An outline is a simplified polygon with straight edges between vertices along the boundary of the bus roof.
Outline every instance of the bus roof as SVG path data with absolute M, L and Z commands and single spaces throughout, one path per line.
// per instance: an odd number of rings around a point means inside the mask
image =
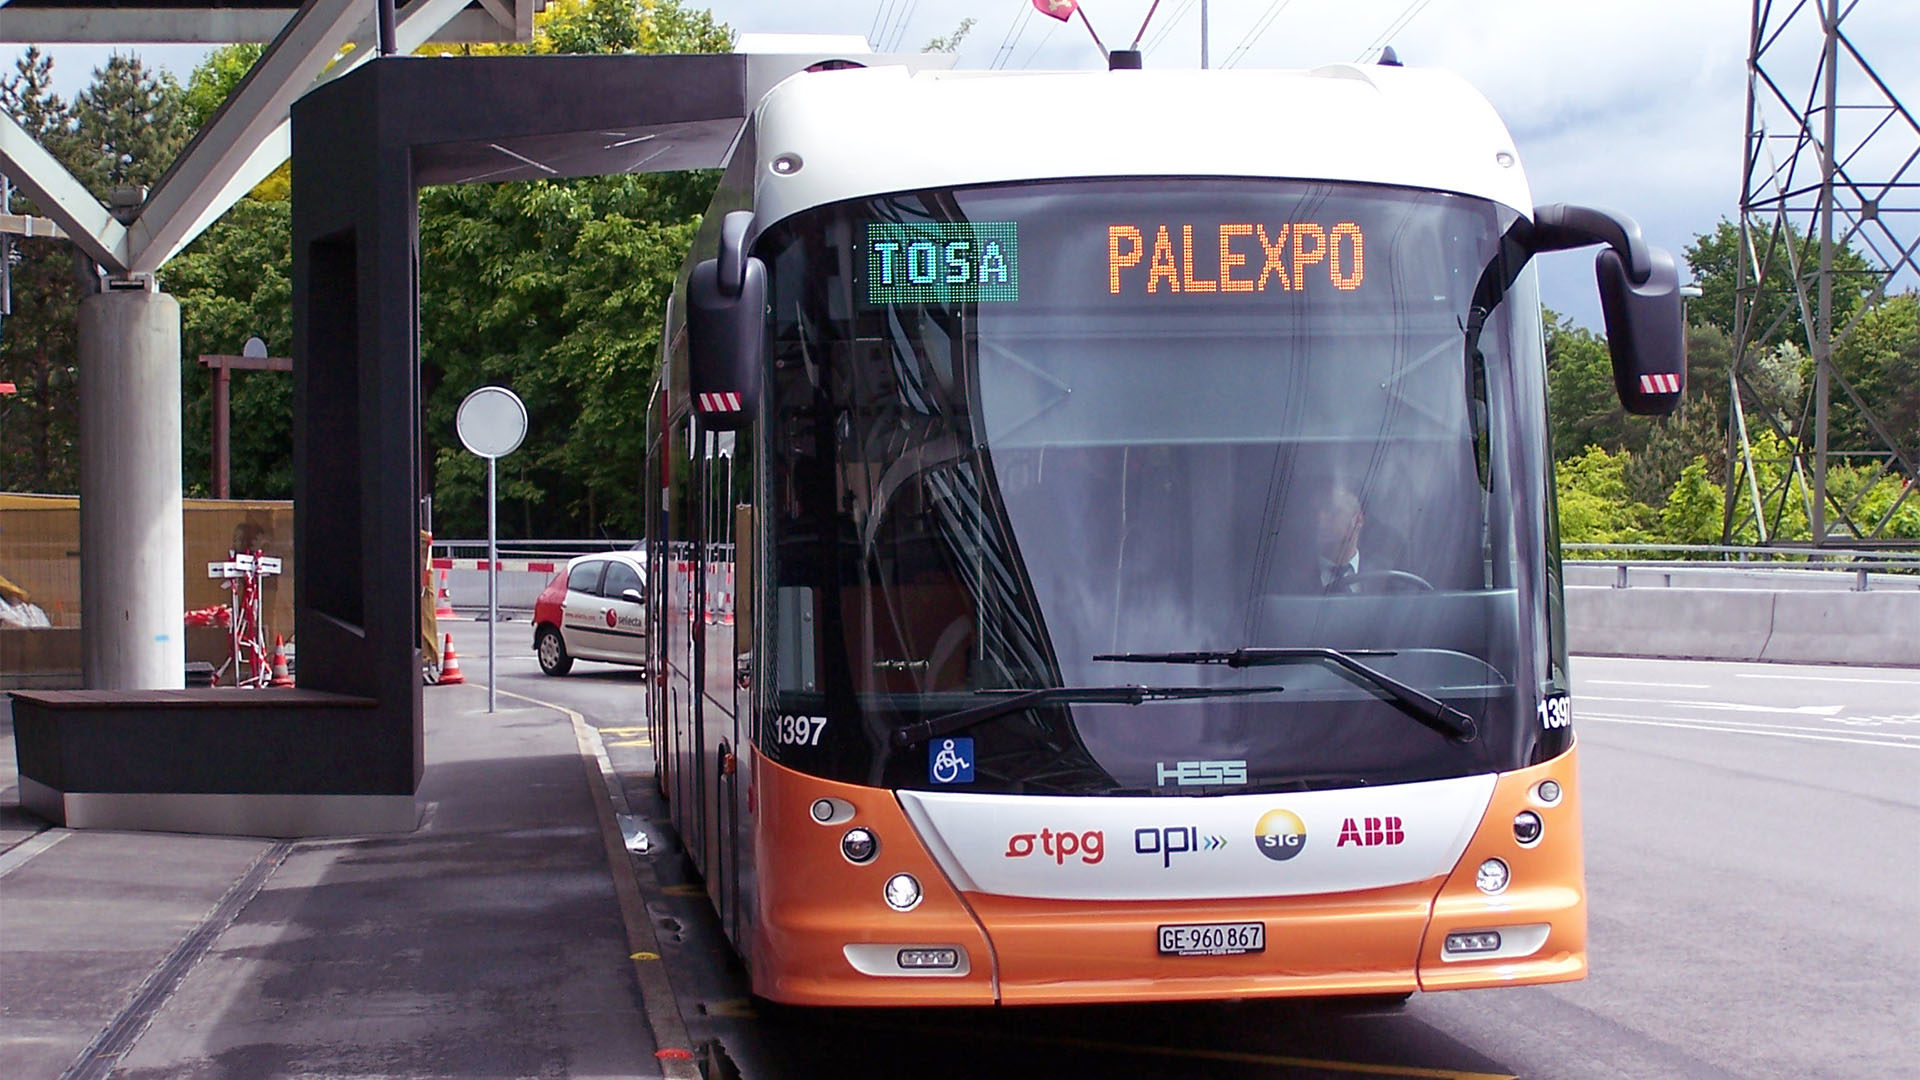
M 763 97 L 754 115 L 754 188 L 757 230 L 812 206 L 889 192 L 1050 178 L 1148 176 L 1280 177 L 1388 184 L 1480 196 L 1529 214 L 1533 205 L 1511 136 L 1485 97 L 1459 77 L 1441 70 L 1337 65 L 1308 70 L 1156 70 L 1023 73 L 921 70 L 885 67 L 796 74 Z M 781 155 L 799 155 L 800 169 L 776 173 L 772 162 Z

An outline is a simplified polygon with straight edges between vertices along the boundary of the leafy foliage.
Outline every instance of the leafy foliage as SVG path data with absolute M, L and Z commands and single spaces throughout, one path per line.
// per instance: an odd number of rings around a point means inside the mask
M 0 400 L 0 484 L 15 490 L 70 491 L 77 487 L 78 371 L 76 329 L 79 294 L 71 245 L 60 241 L 29 239 L 16 242 L 20 258 L 11 275 L 14 314 L 0 328 L 0 381 L 15 381 L 20 393 Z M 136 58 L 113 55 L 74 102 L 67 103 L 51 92 L 52 60 L 31 47 L 0 86 L 0 105 L 95 194 L 104 194 L 118 186 L 152 184 L 170 165 L 191 134 L 178 85 L 170 76 L 150 74 Z

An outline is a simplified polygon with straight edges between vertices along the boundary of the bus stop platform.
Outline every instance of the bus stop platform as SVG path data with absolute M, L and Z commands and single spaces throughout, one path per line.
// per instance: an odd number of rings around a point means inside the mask
M 0 1076 L 23 1078 L 355 1076 L 691 1077 L 698 1074 L 653 942 L 640 882 L 658 888 L 626 852 L 603 753 L 575 717 L 504 700 L 489 715 L 484 686 L 429 688 L 426 697 L 426 772 L 417 799 L 421 823 L 411 834 L 296 839 L 54 829 L 21 809 L 10 706 L 0 694 Z

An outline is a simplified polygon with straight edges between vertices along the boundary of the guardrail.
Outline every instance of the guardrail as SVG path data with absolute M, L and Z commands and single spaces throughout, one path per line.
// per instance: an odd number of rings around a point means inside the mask
M 1675 572 L 1729 575 L 1733 574 L 1763 576 L 1770 574 L 1821 575 L 1840 573 L 1853 575 L 1852 590 L 1863 592 L 1874 588 L 1876 574 L 1881 586 L 1920 587 L 1914 577 L 1920 574 L 1920 552 L 1835 548 L 1771 546 L 1763 547 L 1709 545 L 1563 543 L 1562 552 L 1592 552 L 1625 553 L 1618 557 L 1565 560 L 1568 567 L 1612 567 L 1615 571 L 1614 588 L 1632 588 L 1631 570 L 1662 571 L 1668 586 Z M 1654 554 L 1670 555 L 1666 558 L 1633 557 Z

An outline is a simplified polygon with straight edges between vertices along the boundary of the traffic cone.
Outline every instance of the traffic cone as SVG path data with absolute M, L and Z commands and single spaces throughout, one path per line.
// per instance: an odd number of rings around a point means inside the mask
M 464 684 L 465 680 L 460 670 L 458 658 L 452 643 L 450 632 L 445 638 L 445 646 L 441 670 L 438 680 L 438 685 Z
M 457 616 L 451 606 L 447 583 L 447 572 L 443 569 L 440 573 L 440 581 L 437 598 L 435 614 L 436 620 L 450 619 Z
M 293 688 L 296 683 L 288 671 L 284 635 L 276 635 L 276 641 L 271 659 L 271 679 L 268 685 L 275 688 Z

